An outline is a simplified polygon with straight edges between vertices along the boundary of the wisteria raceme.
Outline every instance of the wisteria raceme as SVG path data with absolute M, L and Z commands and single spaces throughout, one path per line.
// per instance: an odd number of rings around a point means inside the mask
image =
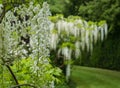
M 51 39 L 52 37 L 51 42 L 52 43 L 50 43 L 52 48 L 55 49 L 56 49 L 56 47 L 58 39 L 58 34 L 55 33 L 51 35 Z
M 75 46 L 75 54 L 76 58 L 80 56 L 81 54 L 81 52 L 79 48 L 82 48 L 80 46 L 80 42 L 78 41 L 76 41 Z M 82 45 L 82 47 L 83 47 L 83 46 Z
M 43 7 L 38 13 L 38 15 L 34 16 L 31 20 L 31 24 L 32 24 L 31 27 L 31 31 L 29 32 L 33 33 L 31 37 L 30 43 L 32 50 L 33 48 L 33 53 L 31 54 L 33 58 L 34 57 L 38 56 L 40 58 L 37 58 L 42 60 L 42 58 L 48 58 L 49 54 L 49 50 L 45 48 L 49 47 L 50 43 L 49 45 L 49 34 L 50 30 L 49 27 L 50 29 L 49 23 L 50 25 L 50 22 L 47 17 L 47 16 L 51 15 L 49 13 L 51 12 L 47 11 L 45 14 L 43 11 L 47 10 L 48 7 L 45 6 L 45 3 Z M 37 19 L 37 22 L 34 26 L 34 22 L 33 25 L 32 22 L 36 21 Z M 43 57 L 40 57 L 41 56 Z
M 2 45 L 2 48 L 3 48 L 4 48 L 4 49 L 5 50 L 1 52 L 4 52 L 5 53 L 4 58 L 5 59 L 9 59 L 11 55 L 13 56 L 12 59 L 14 57 L 15 53 L 13 53 L 17 51 L 16 50 L 20 47 L 17 47 L 17 46 L 19 42 L 19 36 L 17 36 L 17 32 L 15 31 L 17 31 L 15 27 L 15 26 L 19 26 L 14 24 L 12 26 L 12 23 L 10 22 L 15 21 L 15 23 L 17 19 L 16 18 L 10 10 L 8 13 L 6 13 L 5 17 L 2 22 L 1 24 L 2 26 L 1 25 L 2 34 L 1 35 L 2 39 L 2 43 L 1 41 Z M 3 49 L 2 50 L 1 48 L 2 51 Z
M 71 59 L 71 55 L 72 51 L 71 49 L 67 47 L 63 47 L 61 53 L 62 51 L 62 55 L 64 55 L 64 57 L 66 60 L 70 60 Z

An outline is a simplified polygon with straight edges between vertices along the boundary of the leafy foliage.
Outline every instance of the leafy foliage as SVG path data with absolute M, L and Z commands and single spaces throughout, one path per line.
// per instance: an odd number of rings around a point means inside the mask
M 115 18 L 118 18 L 119 13 L 120 15 L 119 9 L 120 11 L 119 5 L 120 7 L 120 2 L 117 0 L 113 1 L 109 0 L 101 0 L 99 1 L 93 0 L 89 2 L 85 5 L 81 5 L 79 9 L 79 15 L 80 15 L 85 18 L 85 19 L 90 20 L 90 19 L 95 21 L 98 20 L 103 20 L 103 19 L 107 21 L 111 29 L 113 29 L 113 25 L 116 26 L 114 25 L 118 26 L 117 22 L 115 21 L 119 21 Z

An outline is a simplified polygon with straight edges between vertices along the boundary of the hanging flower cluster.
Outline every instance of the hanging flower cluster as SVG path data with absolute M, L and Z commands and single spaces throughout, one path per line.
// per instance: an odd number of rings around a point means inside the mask
M 51 19 L 53 22 L 51 25 L 51 29 L 50 27 L 51 33 L 51 48 L 55 50 L 56 50 L 56 47 L 58 50 L 58 55 L 62 54 L 63 55 L 65 60 L 71 60 L 71 57 L 74 52 L 76 58 L 80 57 L 81 55 L 81 51 L 86 50 L 89 52 L 92 52 L 93 48 L 93 45 L 97 43 L 98 39 L 99 40 L 103 41 L 107 36 L 107 25 L 105 21 L 97 22 L 99 23 L 95 22 L 88 22 L 84 20 L 79 17 L 73 17 L 63 18 L 63 16 L 58 16 L 60 15 L 56 16 L 56 19 L 55 17 L 51 17 Z M 67 68 L 66 76 L 67 74 L 67 81 L 70 74 L 70 67 L 69 65 L 71 64 L 68 64 L 66 70 Z M 58 44 L 59 46 L 57 46 Z M 59 50 L 58 48 L 59 47 Z
M 56 49 L 59 42 L 61 41 L 65 42 L 69 42 L 70 41 L 70 37 L 73 36 L 75 39 L 74 43 L 73 41 L 75 47 L 76 53 L 75 53 L 77 58 L 78 57 L 80 53 L 77 52 L 81 52 L 83 50 L 87 49 L 88 52 L 93 50 L 93 45 L 99 40 L 103 41 L 103 39 L 107 37 L 107 23 L 106 25 L 105 21 L 97 22 L 99 23 L 93 22 L 88 22 L 80 18 L 75 19 L 73 18 L 68 19 L 62 18 L 61 19 L 56 21 L 51 24 L 51 47 L 52 49 Z M 61 52 L 63 52 L 64 56 L 66 57 L 70 57 L 70 55 L 65 52 L 67 52 L 71 54 L 71 50 L 66 50 L 68 49 L 67 46 L 65 47 L 60 47 L 63 48 Z

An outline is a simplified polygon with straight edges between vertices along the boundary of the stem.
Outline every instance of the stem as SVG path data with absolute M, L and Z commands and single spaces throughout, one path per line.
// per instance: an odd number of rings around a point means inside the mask
M 15 75 L 9 65 L 6 65 L 6 66 L 11 74 L 13 78 L 17 85 L 19 85 L 19 83 Z M 20 88 L 20 86 L 17 87 Z
M 29 84 L 18 84 L 20 85 L 16 85 L 10 88 L 14 88 L 22 86 L 27 86 L 35 88 L 38 88 L 36 86 Z

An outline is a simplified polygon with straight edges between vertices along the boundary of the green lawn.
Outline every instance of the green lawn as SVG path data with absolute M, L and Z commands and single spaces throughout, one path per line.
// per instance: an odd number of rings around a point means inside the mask
M 73 66 L 72 69 L 71 78 L 71 82 L 69 83 L 70 87 L 71 88 L 120 88 L 120 72 L 108 70 L 93 68 L 87 67 L 77 66 Z

